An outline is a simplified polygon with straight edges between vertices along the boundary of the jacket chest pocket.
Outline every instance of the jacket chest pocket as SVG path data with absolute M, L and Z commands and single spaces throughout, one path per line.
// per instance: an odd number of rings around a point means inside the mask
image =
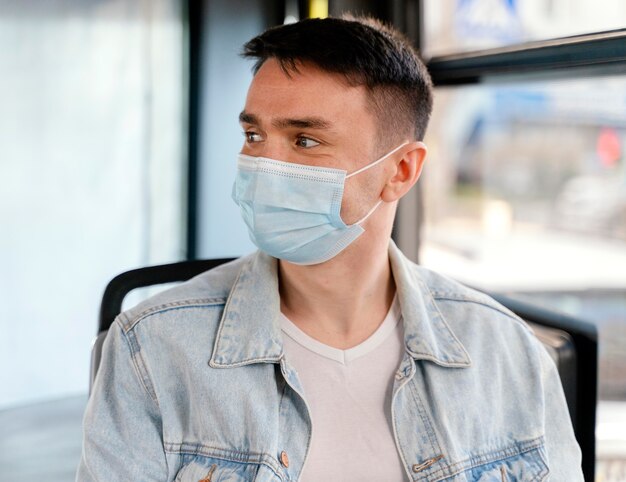
M 540 447 L 526 452 L 479 465 L 475 465 L 470 468 L 459 473 L 452 477 L 437 480 L 449 482 L 541 482 L 547 480 L 549 470 L 544 458 L 542 449 Z
M 215 458 L 197 455 L 192 456 L 184 456 L 182 466 L 175 479 L 175 482 L 271 482 L 280 482 L 281 480 L 272 470 L 261 464 L 236 462 Z

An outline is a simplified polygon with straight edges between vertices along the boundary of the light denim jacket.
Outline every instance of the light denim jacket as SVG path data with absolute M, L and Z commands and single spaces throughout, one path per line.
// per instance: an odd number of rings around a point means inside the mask
M 97 379 L 84 417 L 84 443 L 77 481 L 147 481 L 296 481 L 305 464 L 313 427 L 298 374 L 285 360 L 278 317 L 280 307 L 276 260 L 259 252 L 202 274 L 119 315 L 108 334 Z M 557 371 L 548 353 L 524 323 L 492 299 L 409 262 L 391 242 L 389 254 L 404 322 L 405 354 L 394 378 L 391 417 L 396 444 L 409 481 L 540 481 L 573 482 L 582 480 L 580 451 L 575 440 Z

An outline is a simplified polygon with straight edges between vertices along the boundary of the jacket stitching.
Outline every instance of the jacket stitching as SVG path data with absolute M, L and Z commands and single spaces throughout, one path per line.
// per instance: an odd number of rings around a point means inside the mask
M 202 455 L 203 456 L 219 458 L 235 462 L 243 462 L 260 463 L 261 458 L 269 456 L 263 452 L 243 451 L 228 449 L 215 445 L 207 445 L 203 444 L 164 442 L 166 452 L 173 454 Z
M 214 358 L 218 350 L 218 345 L 221 339 L 222 332 L 225 322 L 225 316 L 229 311 L 233 296 L 234 291 L 238 285 L 243 272 L 248 270 L 251 263 L 247 263 L 238 271 L 237 276 L 230 289 L 228 298 L 226 301 L 218 329 L 215 339 L 214 343 L 213 350 L 209 363 L 210 366 L 216 366 L 221 365 L 216 362 Z
M 145 319 L 157 314 L 161 314 L 166 312 L 188 308 L 192 308 L 211 307 L 224 304 L 225 300 L 224 298 L 207 298 L 209 299 L 188 300 L 169 303 L 150 308 L 139 314 L 131 318 L 127 317 L 126 313 L 122 313 L 120 317 L 127 321 L 125 323 L 121 323 L 122 329 L 126 332 L 133 330 L 136 325 Z
M 419 415 L 426 430 L 431 447 L 433 453 L 442 454 L 444 453 L 440 445 L 430 419 L 427 414 L 422 400 L 417 390 L 415 382 L 411 384 L 409 384 L 410 390 L 417 406 Z M 414 377 L 418 374 L 416 373 Z
M 490 463 L 492 463 L 507 459 L 511 457 L 533 451 L 540 447 L 544 444 L 544 437 L 539 437 L 529 441 L 523 442 L 507 448 L 478 455 L 466 459 L 440 468 L 428 474 L 426 479 L 430 482 L 436 482 L 456 475 L 464 471 Z M 545 464 L 545 460 L 541 457 L 542 462 Z
M 443 360 L 440 358 L 436 357 L 431 353 L 427 353 L 419 351 L 409 350 L 409 353 L 415 358 L 419 360 L 423 360 L 430 361 L 438 365 L 448 368 L 467 368 L 471 366 L 471 363 L 465 362 L 451 362 Z
M 239 361 L 235 363 L 221 363 L 210 360 L 210 366 L 216 368 L 234 368 L 243 366 L 254 363 L 278 363 L 283 355 L 282 353 L 276 356 L 256 358 L 251 358 Z
M 226 449 L 216 446 L 212 446 L 200 444 L 178 443 L 164 442 L 165 452 L 169 454 L 202 456 L 224 460 L 235 463 L 254 464 L 264 465 L 268 467 L 282 480 L 284 480 L 283 475 L 278 467 L 278 463 L 269 455 L 265 453 L 251 452 L 244 452 Z
M 514 315 L 491 304 L 477 300 L 469 299 L 458 298 L 450 296 L 440 296 L 433 298 L 436 300 L 447 301 L 462 302 L 471 303 L 489 308 L 501 314 L 523 326 L 526 330 L 531 331 L 527 324 L 520 318 Z
M 398 433 L 400 433 L 398 417 L 397 418 L 392 404 L 391 411 L 392 421 L 394 429 L 394 440 L 399 450 L 399 454 L 402 462 L 403 467 L 406 469 L 408 466 L 406 458 L 399 441 Z M 412 376 L 416 376 L 414 372 L 410 379 L 407 375 L 399 385 L 395 392 L 396 394 L 402 389 L 410 382 Z M 411 480 L 415 480 L 408 470 L 406 472 Z M 405 359 L 406 354 L 401 363 L 401 367 Z M 413 360 L 410 358 L 410 362 L 414 365 Z
M 422 291 L 429 294 L 433 306 L 439 315 L 440 320 L 448 335 L 457 345 L 461 354 L 466 359 L 461 362 L 442 360 L 439 357 L 437 358 L 447 364 L 456 364 L 456 366 L 471 366 L 471 359 L 463 344 L 462 344 L 448 324 L 445 318 L 441 312 L 430 288 L 420 277 L 418 282 L 422 288 Z
M 124 339 L 128 345 L 131 355 L 131 359 L 138 378 L 143 388 L 153 401 L 159 406 L 157 397 L 152 382 L 150 381 L 146 366 L 140 353 L 139 343 L 133 333 L 126 333 L 121 329 Z
M 286 398 L 287 387 L 290 385 L 288 383 L 282 374 L 282 370 L 278 370 L 281 371 L 281 377 L 278 379 L 282 378 L 284 385 L 282 389 L 281 398 L 279 404 L 279 411 L 278 409 L 279 416 L 279 420 L 280 420 L 282 413 L 283 407 L 283 403 Z M 278 369 L 278 367 L 275 367 L 275 374 Z M 306 449 L 305 450 L 305 454 L 308 449 L 308 444 Z
M 543 470 L 530 482 L 536 482 L 534 481 L 541 482 L 547 479 L 546 478 L 546 477 L 550 472 L 546 465 L 544 465 Z
M 286 398 L 285 395 L 288 387 L 290 388 L 301 397 L 306 408 L 309 419 L 311 423 L 311 428 L 309 432 L 309 436 L 307 438 L 307 442 L 304 453 L 303 464 L 300 469 L 301 470 L 297 477 L 299 477 L 309 454 L 310 449 L 312 441 L 312 420 L 310 412 L 305 400 L 304 396 L 292 387 L 288 382 L 285 376 L 283 374 L 283 378 L 285 382 L 283 389 L 283 393 L 281 399 L 280 406 L 282 406 L 283 399 Z M 283 373 L 284 365 L 286 365 L 286 361 L 281 354 L 281 359 L 280 369 L 282 375 Z M 280 414 L 280 408 L 279 411 Z

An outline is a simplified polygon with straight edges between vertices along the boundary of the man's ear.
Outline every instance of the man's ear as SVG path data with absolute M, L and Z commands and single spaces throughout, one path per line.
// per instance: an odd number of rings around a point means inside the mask
M 395 172 L 385 185 L 381 194 L 382 201 L 389 202 L 397 201 L 406 194 L 417 181 L 421 174 L 427 151 L 426 145 L 423 142 L 415 141 L 406 145 L 396 156 Z

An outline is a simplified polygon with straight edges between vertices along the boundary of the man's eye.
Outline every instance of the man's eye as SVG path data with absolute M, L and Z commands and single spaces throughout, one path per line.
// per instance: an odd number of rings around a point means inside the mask
M 296 139 L 296 144 L 298 147 L 305 148 L 311 148 L 316 146 L 320 144 L 320 143 L 314 140 L 307 137 L 301 136 Z
M 246 142 L 250 143 L 254 143 L 262 141 L 262 138 L 260 134 L 259 134 L 255 132 L 247 131 L 243 133 L 246 139 Z

